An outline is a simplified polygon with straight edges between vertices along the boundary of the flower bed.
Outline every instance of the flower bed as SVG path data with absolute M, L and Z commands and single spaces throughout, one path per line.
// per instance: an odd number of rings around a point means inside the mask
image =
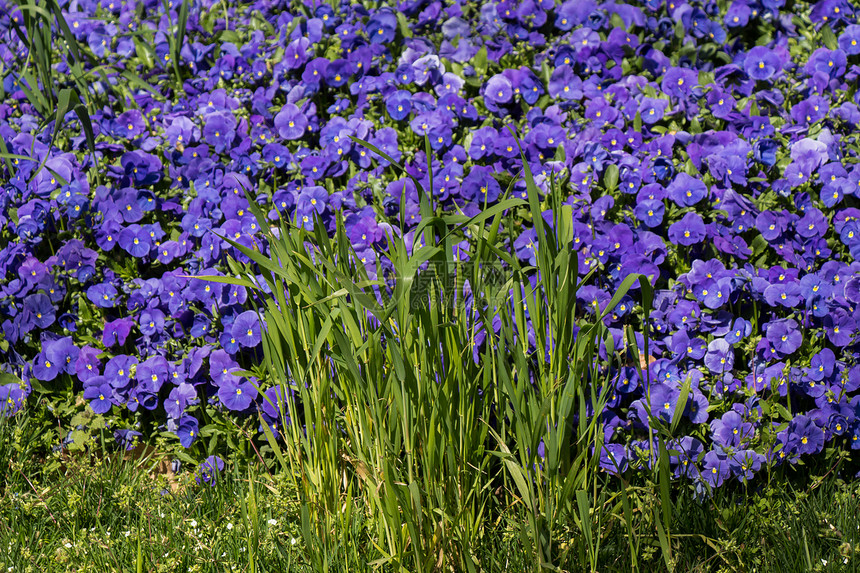
M 400 162 L 428 189 L 439 212 L 474 214 L 506 196 L 528 198 L 516 132 L 544 199 L 551 183 L 567 188 L 580 275 L 598 270 L 577 295 L 586 313 L 604 309 L 624 276 L 643 272 L 657 288 L 649 328 L 652 358 L 646 375 L 632 365 L 615 370 L 605 421 L 604 470 L 615 472 L 650 462 L 648 430 L 657 419 L 669 423 L 681 401 L 671 459 L 673 473 L 717 486 L 731 479 L 750 479 L 765 465 L 796 461 L 827 447 L 860 448 L 858 326 L 860 233 L 857 82 L 860 75 L 860 26 L 851 3 L 765 1 L 600 3 L 589 0 L 465 3 L 412 0 L 378 7 L 258 1 L 252 4 L 78 1 L 61 9 L 80 50 L 53 53 L 59 87 L 70 87 L 77 66 L 86 71 L 86 115 L 71 107 L 56 130 L 33 76 L 17 75 L 28 49 L 14 30 L 26 15 L 7 1 L 0 17 L 0 57 L 4 63 L 0 129 L 5 147 L 0 190 L 0 362 L 25 383 L 9 382 L 0 393 L 10 415 L 34 392 L 80 394 L 96 414 L 113 416 L 121 441 L 135 435 L 141 420 L 171 432 L 188 448 L 222 415 L 242 418 L 259 410 L 276 429 L 275 388 L 260 396 L 262 328 L 244 287 L 192 279 L 192 275 L 231 275 L 226 259 L 249 260 L 222 237 L 266 252 L 259 223 L 248 210 L 247 189 L 274 221 L 284 216 L 305 229 L 322 222 L 330 234 L 340 220 L 359 258 L 374 271 L 390 232 L 411 237 L 419 221 L 418 190 L 350 137 L 368 141 Z M 503 229 L 512 253 L 533 265 L 537 237 L 528 214 L 517 211 L 515 225 Z M 620 349 L 625 325 L 641 325 L 641 309 L 631 295 L 605 321 Z M 426 136 L 434 157 L 420 150 Z

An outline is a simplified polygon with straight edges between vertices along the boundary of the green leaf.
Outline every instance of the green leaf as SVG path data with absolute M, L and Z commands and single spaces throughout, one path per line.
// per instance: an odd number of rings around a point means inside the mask
M 473 58 L 473 66 L 477 72 L 481 75 L 485 74 L 487 70 L 488 53 L 486 46 L 482 46 Z
M 603 181 L 606 191 L 613 191 L 617 189 L 619 178 L 619 168 L 614 164 L 610 164 L 604 172 Z
M 821 29 L 821 39 L 825 46 L 830 50 L 836 50 L 838 47 L 838 43 L 837 38 L 834 33 L 830 25 L 824 25 Z
M 90 437 L 88 433 L 82 430 L 74 430 L 71 435 L 72 439 L 72 443 L 69 444 L 69 449 L 72 451 L 79 451 L 84 449 Z
M 397 13 L 398 28 L 403 38 L 409 38 L 414 37 L 408 20 L 406 16 L 403 12 L 399 11 Z
M 0 372 L 0 385 L 15 384 L 21 385 L 24 384 L 23 380 L 19 378 L 19 377 L 15 375 L 10 373 Z
M 670 427 L 670 431 L 674 436 L 674 432 L 684 413 L 691 388 L 691 377 L 688 376 L 682 386 L 680 396 L 675 408 L 671 421 Z
M 136 54 L 142 65 L 147 69 L 151 69 L 154 67 L 155 55 L 154 48 L 144 41 L 135 38 L 134 41 Z

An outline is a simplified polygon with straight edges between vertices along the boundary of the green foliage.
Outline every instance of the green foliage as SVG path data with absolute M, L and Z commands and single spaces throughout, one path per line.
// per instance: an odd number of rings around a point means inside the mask
M 346 490 L 344 512 L 334 529 L 326 532 L 313 527 L 313 506 L 302 504 L 289 471 L 272 477 L 261 465 L 227 467 L 212 488 L 195 484 L 190 471 L 174 476 L 165 470 L 169 464 L 153 449 L 126 456 L 100 445 L 87 454 L 48 453 L 38 446 L 38 418 L 28 409 L 11 418 L 0 418 L 0 548 L 0 569 L 19 571 L 272 571 L 364 571 L 379 525 L 370 508 L 358 501 L 355 490 Z M 573 519 L 583 532 L 583 541 L 558 536 L 561 553 L 555 563 L 562 571 L 669 571 L 710 572 L 847 572 L 860 570 L 860 513 L 856 512 L 860 487 L 844 460 L 827 467 L 782 476 L 756 491 L 722 487 L 711 500 L 699 501 L 691 490 L 678 489 L 672 492 L 671 536 L 660 537 L 663 502 L 658 484 L 633 485 L 605 475 L 595 479 L 597 502 L 584 489 L 575 492 Z M 524 532 L 524 505 L 518 502 L 503 508 L 494 520 L 485 520 L 483 533 L 471 550 L 482 572 L 529 571 L 534 555 L 533 545 Z M 401 570 L 395 562 L 374 566 L 379 571 Z
M 313 233 L 285 222 L 268 234 L 271 257 L 229 241 L 261 269 L 270 296 L 263 309 L 268 331 L 264 338 L 266 368 L 290 398 L 285 420 L 285 453 L 269 434 L 271 448 L 295 482 L 302 504 L 302 529 L 306 544 L 321 547 L 313 562 L 317 570 L 330 570 L 330 558 L 344 548 L 372 545 L 362 556 L 372 564 L 400 570 L 433 571 L 443 567 L 475 572 L 484 566 L 474 548 L 480 546 L 492 520 L 512 508 L 523 519 L 516 532 L 534 570 L 550 568 L 572 556 L 581 556 L 595 570 L 602 538 L 591 531 L 602 526 L 601 514 L 594 523 L 590 509 L 607 503 L 607 495 L 595 482 L 603 433 L 597 416 L 587 417 L 586 411 L 601 412 L 607 395 L 586 382 L 598 376 L 595 358 L 600 340 L 609 334 L 602 320 L 638 280 L 647 319 L 652 286 L 641 276 L 627 278 L 604 311 L 578 320 L 575 294 L 582 284 L 572 243 L 571 214 L 556 187 L 543 206 L 526 161 L 525 174 L 530 202 L 509 198 L 474 217 L 436 215 L 430 198 L 418 182 L 421 220 L 411 252 L 401 236 L 389 235 L 387 254 L 397 278 L 388 299 L 381 266 L 373 279 L 356 261 L 341 223 L 331 239 L 318 223 Z M 537 267 L 524 267 L 503 248 L 498 235 L 505 213 L 515 208 L 527 208 L 538 233 Z M 237 279 L 217 279 L 259 289 L 252 266 L 232 264 Z M 366 540 L 355 537 L 349 522 L 354 512 L 364 512 L 373 527 Z M 484 348 L 476 347 L 474 330 L 499 321 L 499 333 Z M 464 234 L 472 237 L 466 262 L 453 259 L 453 246 Z M 541 213 L 548 205 L 556 215 L 552 225 L 545 224 Z M 404 172 L 403 168 L 370 144 L 356 140 Z M 269 229 L 264 214 L 248 199 L 262 228 Z M 503 270 L 501 283 L 488 280 L 487 270 Z M 468 311 L 463 302 L 470 291 L 477 301 Z M 561 548 L 559 538 L 574 540 Z
M 0 452 L 4 466 L 0 466 L 0 548 L 0 567 L 3 571 L 86 572 L 123 571 L 225 571 L 236 565 L 247 571 L 310 571 L 301 555 L 305 549 L 298 540 L 298 513 L 287 483 L 266 473 L 258 466 L 249 468 L 249 475 L 241 476 L 236 468 L 221 473 L 214 487 L 199 486 L 189 470 L 174 476 L 162 454 L 150 448 L 127 453 L 111 451 L 105 443 L 87 453 L 47 452 L 30 448 L 38 430 L 27 410 L 10 419 L 0 418 Z

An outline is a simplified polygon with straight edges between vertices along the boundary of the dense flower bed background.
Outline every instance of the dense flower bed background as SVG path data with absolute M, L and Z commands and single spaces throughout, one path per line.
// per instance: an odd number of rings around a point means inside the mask
M 78 115 L 69 112 L 55 139 L 52 117 L 40 117 L 29 96 L 32 86 L 16 72 L 28 56 L 15 27 L 24 19 L 16 5 L 4 0 L 0 18 L 3 94 L 0 115 L 5 162 L 0 173 L 0 364 L 25 381 L 0 388 L 7 415 L 16 412 L 32 392 L 80 394 L 96 414 L 109 415 L 122 443 L 151 427 L 171 432 L 185 448 L 215 433 L 222 414 L 252 425 L 258 408 L 277 432 L 277 395 L 260 368 L 262 328 L 244 287 L 189 279 L 189 275 L 227 275 L 227 257 L 249 261 L 221 237 L 267 251 L 244 195 L 248 189 L 274 222 L 281 216 L 309 229 L 317 219 L 331 232 L 339 219 L 372 274 L 389 233 L 410 235 L 419 221 L 418 190 L 348 136 L 368 141 L 397 159 L 429 190 L 429 166 L 434 171 L 432 200 L 438 211 L 474 214 L 510 193 L 527 198 L 516 134 L 543 194 L 552 180 L 568 189 L 581 274 L 600 269 L 578 295 L 587 313 L 604 308 L 622 279 L 630 273 L 646 273 L 657 289 L 650 325 L 650 388 L 632 366 L 617 370 L 605 421 L 604 469 L 614 472 L 649 463 L 648 412 L 668 423 L 683 393 L 685 418 L 676 431 L 672 471 L 713 485 L 752 478 L 764 465 L 792 462 L 826 447 L 860 448 L 860 370 L 856 340 L 860 298 L 860 167 L 858 161 L 860 26 L 850 2 L 723 1 L 598 3 L 591 0 L 472 2 L 414 0 L 396 3 L 188 2 L 184 41 L 175 39 L 182 8 L 174 2 L 104 0 L 63 2 L 63 14 L 82 51 L 96 154 L 92 156 Z M 537 237 L 526 212 L 517 213 L 515 226 L 503 230 L 519 260 L 532 262 Z M 606 321 L 619 348 L 624 325 L 642 326 L 638 300 L 628 296 Z M 68 86 L 73 63 L 64 57 L 53 66 Z M 421 151 L 428 136 L 433 158 Z

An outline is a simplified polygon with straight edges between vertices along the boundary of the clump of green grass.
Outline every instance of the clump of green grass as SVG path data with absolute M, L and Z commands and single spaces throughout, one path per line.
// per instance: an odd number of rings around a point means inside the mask
M 384 282 L 381 263 L 372 277 L 354 255 L 341 222 L 331 240 L 320 223 L 313 233 L 285 222 L 268 232 L 269 256 L 230 241 L 262 271 L 269 295 L 262 310 L 268 327 L 264 342 L 267 371 L 291 399 L 284 413 L 285 451 L 271 438 L 270 445 L 294 482 L 302 503 L 302 529 L 306 544 L 322 548 L 314 568 L 329 570 L 328 557 L 345 548 L 365 547 L 362 557 L 373 565 L 416 571 L 448 569 L 476 571 L 485 567 L 476 550 L 498 517 L 513 509 L 521 523 L 516 533 L 533 569 L 541 570 L 574 555 L 594 571 L 600 549 L 601 506 L 609 502 L 596 480 L 602 436 L 597 414 L 602 411 L 609 385 L 600 385 L 596 351 L 608 332 L 602 320 L 638 280 L 647 316 L 652 286 L 640 275 L 627 278 L 602 314 L 577 313 L 576 293 L 583 283 L 572 244 L 572 213 L 555 187 L 547 199 L 556 216 L 551 225 L 544 222 L 534 179 L 526 166 L 529 202 L 509 198 L 473 217 L 436 215 L 419 182 L 421 217 L 411 249 L 399 234 L 389 235 L 386 253 L 397 279 L 391 287 Z M 503 246 L 498 229 L 512 209 L 526 209 L 539 237 L 536 267 L 523 267 Z M 260 290 L 252 265 L 231 265 L 239 279 L 218 279 Z M 366 538 L 354 538 L 348 524 L 355 511 L 364 512 L 373 526 Z M 466 259 L 454 259 L 454 246 L 465 235 L 472 237 Z M 263 229 L 270 225 L 254 201 L 248 200 Z M 403 172 L 402 166 L 369 144 L 359 141 Z M 502 281 L 488 281 L 487 269 L 502 270 Z M 487 343 L 481 347 L 474 334 L 486 326 Z

